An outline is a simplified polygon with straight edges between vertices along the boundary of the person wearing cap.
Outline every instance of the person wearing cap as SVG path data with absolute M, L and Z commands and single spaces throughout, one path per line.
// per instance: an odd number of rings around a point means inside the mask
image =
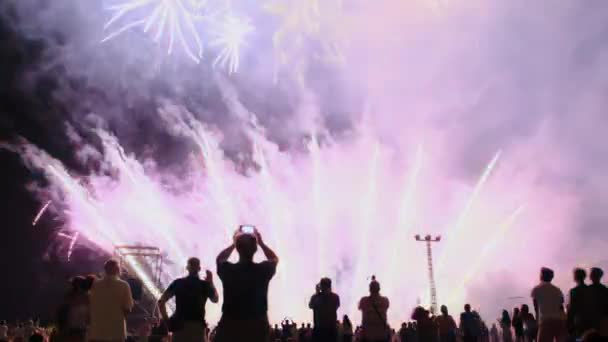
M 358 307 L 362 314 L 362 333 L 363 341 L 370 342 L 382 342 L 389 341 L 390 337 L 390 330 L 387 321 L 387 312 L 390 305 L 388 298 L 381 295 L 380 292 L 380 284 L 373 275 L 369 287 L 369 296 L 366 296 L 360 299 Z
M 313 332 L 313 342 L 333 342 L 337 340 L 338 336 L 338 331 L 336 323 L 337 319 L 337 311 L 340 306 L 340 299 L 338 295 L 332 292 L 332 281 L 328 278 L 322 278 L 317 288 L 316 292 L 311 298 L 309 302 L 309 308 L 313 310 L 313 319 L 314 323 Z
M 217 273 L 223 285 L 223 296 L 222 315 L 217 327 L 215 342 L 234 342 L 238 341 L 257 342 L 267 342 L 270 338 L 270 327 L 268 319 L 268 289 L 270 281 L 275 274 L 279 259 L 275 252 L 265 244 L 260 233 L 256 230 L 252 233 L 244 233 L 239 230 L 234 235 L 232 244 L 222 251 L 216 259 L 217 267 Z M 267 260 L 260 263 L 253 262 L 254 256 L 260 246 Z M 232 263 L 228 260 L 235 249 L 240 257 L 237 263 Z
M 542 267 L 540 274 L 540 284 L 535 287 L 531 292 L 531 296 L 533 300 L 536 315 L 539 323 L 538 342 L 553 342 L 554 340 L 561 341 L 565 340 L 567 336 L 567 327 L 566 316 L 564 312 L 564 297 L 562 291 L 556 286 L 551 283 L 554 276 L 553 270 Z

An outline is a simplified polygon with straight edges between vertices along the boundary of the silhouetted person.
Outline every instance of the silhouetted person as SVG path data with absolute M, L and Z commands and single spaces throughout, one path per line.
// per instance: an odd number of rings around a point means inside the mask
M 354 330 L 352 323 L 347 315 L 345 315 L 344 314 L 342 323 L 343 331 L 343 342 L 353 342 Z
M 515 337 L 517 342 L 523 342 L 524 340 L 524 325 L 521 313 L 519 308 L 515 307 L 513 311 L 512 322 L 512 326 L 515 333 Z
M 205 279 L 201 281 L 199 274 L 201 270 L 200 261 L 198 258 L 190 258 L 187 263 L 188 276 L 186 277 L 177 279 L 171 283 L 158 301 L 161 316 L 173 334 L 172 340 L 175 342 L 197 342 L 206 341 L 205 320 L 205 306 L 208 299 L 214 303 L 218 303 L 218 294 L 213 283 L 213 277 L 211 272 L 207 270 Z M 175 312 L 171 318 L 168 317 L 165 303 L 175 296 Z
M 238 230 L 233 239 L 233 243 L 219 254 L 217 258 L 217 273 L 223 284 L 223 294 L 224 300 L 222 308 L 222 316 L 218 324 L 215 342 L 234 342 L 238 341 L 259 342 L 268 342 L 270 335 L 270 326 L 268 320 L 268 284 L 275 274 L 279 258 L 264 242 L 260 233 L 256 230 L 253 234 L 243 233 Z M 253 259 L 259 245 L 267 260 L 256 264 Z M 240 258 L 237 263 L 232 263 L 227 260 L 236 248 Z
M 104 268 L 105 274 L 103 278 L 95 282 L 90 292 L 90 324 L 87 339 L 93 342 L 124 342 L 127 336 L 126 331 L 126 316 L 132 309 L 134 305 L 131 290 L 128 283 L 119 279 L 120 269 L 118 262 L 114 260 L 110 260 L 105 263 Z
M 567 311 L 568 331 L 572 337 L 581 337 L 590 328 L 589 313 L 588 315 L 590 302 L 588 304 L 589 290 L 585 282 L 587 275 L 585 270 L 580 268 L 575 268 L 573 272 L 573 279 L 577 285 L 569 291 L 569 303 L 567 307 Z
M 538 325 L 534 315 L 530 313 L 528 305 L 522 304 L 520 312 L 521 318 L 524 325 L 524 334 L 528 342 L 536 341 L 538 332 Z
M 533 289 L 531 295 L 533 299 L 536 316 L 539 322 L 538 341 L 543 342 L 561 341 L 565 339 L 567 335 L 567 330 L 566 317 L 564 311 L 564 297 L 562 291 L 557 287 L 551 283 L 554 276 L 553 270 L 546 268 L 542 268 L 540 274 L 540 284 Z
M 471 311 L 471 307 L 469 303 L 464 306 L 464 312 L 460 316 L 460 330 L 463 338 L 463 342 L 476 342 L 480 335 L 479 323 L 477 317 Z
M 432 320 L 429 315 L 429 311 L 421 307 L 415 308 L 411 318 L 416 321 L 415 336 L 416 341 L 423 342 L 433 342 L 437 341 L 438 337 L 438 333 L 436 324 Z
M 3 320 L 4 321 L 0 321 L 0 342 L 8 342 L 8 327 L 7 322 Z
M 85 277 L 77 276 L 72 278 L 70 291 L 65 295 L 58 319 L 58 323 L 59 335 L 62 341 L 71 342 L 84 342 L 86 337 L 86 332 L 89 316 L 89 296 L 88 291 L 92 286 Z
M 490 342 L 499 342 L 499 333 L 495 323 L 493 323 L 489 333 L 490 337 Z
M 455 321 L 451 315 L 449 315 L 447 306 L 443 305 L 440 307 L 441 314 L 434 319 L 438 327 L 439 335 L 441 342 L 452 342 L 456 341 L 456 334 L 457 326 Z
M 602 269 L 598 268 L 592 268 L 590 274 L 591 283 L 588 287 L 589 301 L 589 313 L 590 327 L 594 329 L 604 337 L 608 337 L 608 289 L 600 282 L 603 275 Z
M 502 342 L 512 342 L 513 338 L 511 330 L 512 321 L 507 310 L 503 310 L 502 313 L 501 317 L 498 321 L 499 324 L 501 329 L 502 335 Z
M 317 293 L 312 296 L 309 303 L 309 308 L 313 310 L 313 318 L 314 322 L 313 329 L 313 342 L 333 342 L 337 340 L 337 333 L 338 333 L 336 325 L 337 317 L 337 311 L 340 306 L 340 300 L 338 295 L 332 292 L 332 281 L 328 278 L 322 278 L 317 289 Z
M 408 342 L 408 326 L 406 322 L 403 322 L 398 332 L 399 336 L 400 342 Z
M 390 329 L 387 323 L 387 311 L 390 305 L 389 298 L 380 295 L 380 284 L 373 275 L 372 280 L 369 285 L 369 291 L 370 295 L 360 299 L 359 308 L 362 314 L 362 339 L 366 342 L 382 342 L 389 341 L 390 337 Z

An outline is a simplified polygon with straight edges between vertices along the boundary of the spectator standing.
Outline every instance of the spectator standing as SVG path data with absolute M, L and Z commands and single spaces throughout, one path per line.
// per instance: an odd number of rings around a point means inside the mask
M 603 276 L 603 270 L 599 268 L 592 268 L 590 273 L 591 285 L 589 285 L 589 314 L 590 326 L 597 331 L 604 337 L 608 337 L 608 290 L 605 285 L 601 283 L 601 279 Z
M 328 278 L 322 278 L 317 288 L 317 292 L 311 298 L 309 302 L 309 308 L 313 310 L 313 317 L 314 321 L 313 330 L 313 342 L 333 342 L 337 340 L 337 329 L 336 325 L 337 317 L 337 311 L 340 306 L 340 299 L 338 295 L 332 292 L 332 281 Z
M 8 326 L 6 321 L 2 320 L 1 322 L 0 320 L 0 342 L 8 342 Z
M 429 315 L 429 311 L 421 307 L 417 307 L 414 311 L 412 315 L 412 319 L 416 321 L 415 330 L 414 341 L 427 342 L 436 342 L 438 339 L 438 333 L 437 328 L 435 324 Z
M 86 332 L 89 316 L 89 297 L 88 292 L 90 289 L 85 278 L 78 276 L 71 279 L 71 288 L 64 298 L 64 301 L 61 307 L 58 319 L 58 326 L 61 337 L 63 341 L 78 342 L 84 342 L 86 337 Z
M 352 323 L 347 315 L 344 315 L 342 324 L 343 330 L 343 342 L 351 342 L 353 341 L 354 331 Z
M 188 272 L 188 276 L 174 280 L 165 291 L 159 300 L 159 309 L 164 322 L 168 325 L 170 331 L 173 332 L 173 342 L 197 342 L 206 341 L 205 305 L 208 299 L 214 303 L 218 303 L 218 294 L 213 283 L 213 276 L 211 271 L 207 270 L 205 280 L 200 279 L 199 275 L 201 268 L 199 259 L 193 257 L 188 260 L 186 268 Z M 166 305 L 167 301 L 175 296 L 176 309 L 174 315 L 169 319 L 167 312 Z
M 400 340 L 402 342 L 408 342 L 408 327 L 406 322 L 401 323 L 401 327 L 398 333 L 399 334 Z
M 497 327 L 495 323 L 493 323 L 491 328 L 490 331 L 490 342 L 499 342 L 499 333 Z
M 526 342 L 531 342 L 536 341 L 538 330 L 538 325 L 534 316 L 532 313 L 530 313 L 528 305 L 523 304 L 520 311 L 522 321 L 524 325 L 524 335 L 526 339 Z
M 440 307 L 441 314 L 434 319 L 438 327 L 439 332 L 440 342 L 456 342 L 456 334 L 457 326 L 455 321 L 451 315 L 449 315 L 447 306 L 443 305 Z
M 126 316 L 132 309 L 134 305 L 130 287 L 128 283 L 119 279 L 120 269 L 118 262 L 114 260 L 110 260 L 105 263 L 104 268 L 105 274 L 103 278 L 95 282 L 90 292 L 90 317 L 91 319 L 88 334 L 88 340 L 92 342 L 124 342 L 127 336 L 126 331 Z
M 476 316 L 471 310 L 470 304 L 465 304 L 464 309 L 460 316 L 460 331 L 462 335 L 463 342 L 477 342 L 480 335 L 480 325 Z
M 590 328 L 589 315 L 588 313 L 590 308 L 591 303 L 588 303 L 589 289 L 585 282 L 587 275 L 585 270 L 580 268 L 575 268 L 573 272 L 573 276 L 576 286 L 569 291 L 569 302 L 567 306 L 567 317 L 568 329 L 570 336 L 579 338 Z
M 388 298 L 380 295 L 380 283 L 376 280 L 375 276 L 372 276 L 372 280 L 369 285 L 369 291 L 370 295 L 362 298 L 359 303 L 359 309 L 362 314 L 362 337 L 364 342 L 389 342 L 391 334 L 387 322 L 387 312 L 390 305 Z
M 536 314 L 539 324 L 538 341 L 541 342 L 563 341 L 567 335 L 567 330 L 566 317 L 564 311 L 564 297 L 562 291 L 557 287 L 551 283 L 554 277 L 554 271 L 548 268 L 542 268 L 540 274 L 540 284 L 535 287 L 532 291 L 531 296 L 533 300 Z
M 511 330 L 512 321 L 507 310 L 503 310 L 501 318 L 498 321 L 501 328 L 502 336 L 502 342 L 512 342 L 513 338 Z
M 515 337 L 517 342 L 524 342 L 524 327 L 523 320 L 521 314 L 520 309 L 516 307 L 513 311 L 512 324 L 513 329 L 515 333 Z
M 273 250 L 265 244 L 260 233 L 256 230 L 252 233 L 246 233 L 239 229 L 233 239 L 233 243 L 220 253 L 217 258 L 217 273 L 223 284 L 223 294 L 224 300 L 222 308 L 222 316 L 218 324 L 215 342 L 233 342 L 237 341 L 260 342 L 268 342 L 270 335 L 270 327 L 268 319 L 268 288 L 270 281 L 275 274 L 279 259 Z M 253 259 L 259 245 L 267 260 L 256 264 Z M 238 263 L 232 263 L 227 260 L 236 248 L 239 258 Z

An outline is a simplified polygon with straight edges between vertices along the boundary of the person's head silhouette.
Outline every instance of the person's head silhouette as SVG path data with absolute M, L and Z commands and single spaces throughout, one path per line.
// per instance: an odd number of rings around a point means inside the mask
M 331 292 L 332 287 L 332 283 L 331 279 L 325 277 L 321 279 L 320 282 L 319 286 L 322 293 L 326 293 Z
M 604 273 L 602 269 L 597 267 L 593 267 L 592 269 L 591 267 L 590 278 L 593 284 L 598 284 L 600 283 Z
M 379 295 L 380 291 L 380 283 L 377 281 L 375 276 L 372 276 L 372 279 L 369 285 L 369 291 L 371 295 Z
M 502 320 L 503 322 L 507 322 L 510 321 L 510 317 L 508 312 L 507 310 L 503 310 L 502 313 Z
M 551 269 L 546 267 L 542 267 L 540 273 L 540 279 L 542 282 L 546 282 L 549 283 L 553 280 L 554 276 L 554 271 Z
M 464 308 L 465 312 L 469 312 L 471 311 L 471 307 L 470 304 L 465 304 Z
M 186 268 L 189 274 L 189 275 L 193 276 L 198 274 L 201 270 L 200 261 L 197 257 L 193 257 L 189 259 L 188 259 Z
M 104 263 L 104 271 L 107 276 L 118 276 L 120 273 L 120 268 L 119 264 L 116 260 L 112 259 L 109 260 Z
M 526 304 L 522 304 L 521 309 L 521 313 L 524 314 L 528 314 L 529 312 L 529 306 Z
M 441 313 L 445 316 L 449 315 L 448 314 L 448 309 L 446 305 L 442 305 L 440 308 Z
M 575 268 L 573 271 L 573 278 L 576 283 L 580 285 L 580 284 L 584 284 L 587 274 L 585 270 L 581 268 Z
M 245 261 L 249 262 L 253 261 L 253 257 L 257 251 L 257 240 L 255 235 L 249 234 L 238 234 L 235 239 L 235 243 L 236 249 L 239 255 L 240 261 Z

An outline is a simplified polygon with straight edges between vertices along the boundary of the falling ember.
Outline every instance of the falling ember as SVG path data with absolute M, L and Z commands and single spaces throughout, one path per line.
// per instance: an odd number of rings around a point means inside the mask
M 36 226 L 38 222 L 44 213 L 45 213 L 49 206 L 52 202 L 50 199 L 40 210 L 37 214 L 32 222 L 32 226 Z
M 68 249 L 67 257 L 67 261 L 70 261 L 73 250 L 76 243 L 80 235 L 80 233 L 78 232 L 76 232 L 71 239 Z

